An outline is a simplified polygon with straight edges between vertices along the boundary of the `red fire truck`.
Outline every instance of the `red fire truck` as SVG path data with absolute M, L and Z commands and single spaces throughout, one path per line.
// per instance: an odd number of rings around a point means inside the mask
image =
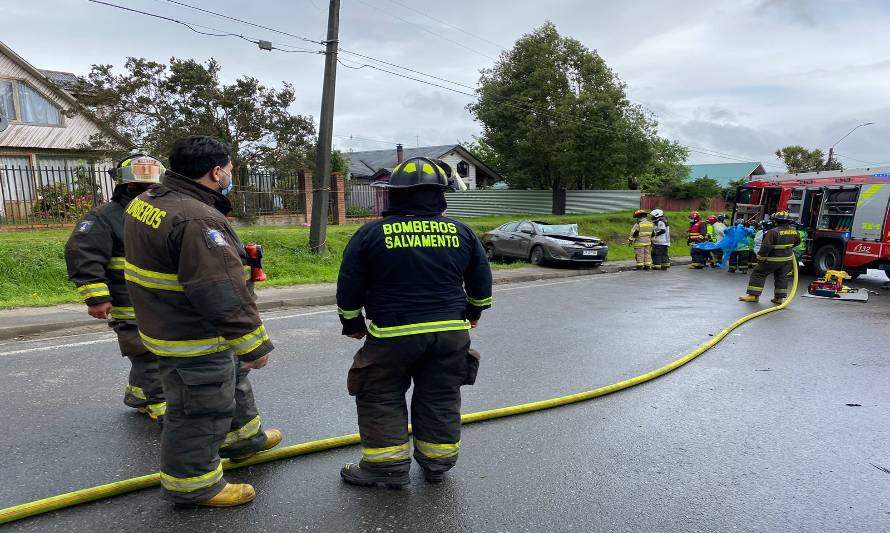
M 820 276 L 829 270 L 845 270 L 855 278 L 870 268 L 883 270 L 890 278 L 890 215 L 887 210 L 890 199 L 890 167 L 791 174 L 775 174 L 759 175 L 737 189 L 732 221 L 738 222 L 750 220 L 758 222 L 776 211 L 787 210 L 807 233 L 806 250 L 802 258 L 806 266 Z

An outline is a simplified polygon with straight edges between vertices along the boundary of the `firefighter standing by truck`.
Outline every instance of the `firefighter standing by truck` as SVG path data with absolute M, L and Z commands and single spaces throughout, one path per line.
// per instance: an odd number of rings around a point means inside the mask
M 159 357 L 160 374 L 168 404 L 161 444 L 161 484 L 165 498 L 177 504 L 225 507 L 247 503 L 256 497 L 250 484 L 228 484 L 224 479 L 220 456 L 239 461 L 279 444 L 282 437 L 279 430 L 263 430 L 248 376 L 249 370 L 264 367 L 273 348 L 259 315 L 252 290 L 245 278 L 246 250 L 224 216 L 232 207 L 225 195 L 232 189 L 232 162 L 228 146 L 215 138 L 197 136 L 178 140 L 173 146 L 163 184 L 150 189 L 129 203 L 125 215 L 126 276 L 143 343 Z
M 164 169 L 160 161 L 142 154 L 132 154 L 118 164 L 110 173 L 117 183 L 112 194 L 111 201 L 93 209 L 77 223 L 65 246 L 65 256 L 69 277 L 75 284 L 88 309 L 88 314 L 98 319 L 110 319 L 109 325 L 116 333 L 121 354 L 130 360 L 131 366 L 123 402 L 156 422 L 163 419 L 166 408 L 163 390 L 158 373 L 158 358 L 144 346 L 139 336 L 135 316 L 124 277 L 124 210 L 133 198 L 153 184 L 159 183 Z
M 787 212 L 782 211 L 774 213 L 771 217 L 775 227 L 765 233 L 757 255 L 757 265 L 751 275 L 746 295 L 738 298 L 742 302 L 758 302 L 767 278 L 771 273 L 774 277 L 774 297 L 771 301 L 775 304 L 781 304 L 788 295 L 789 276 L 793 268 L 792 261 L 795 261 L 794 249 L 800 242 L 800 238 L 797 228 Z
M 649 270 L 652 266 L 652 237 L 654 230 L 654 224 L 647 219 L 648 212 L 641 209 L 634 212 L 633 216 L 636 220 L 629 238 L 629 243 L 633 248 L 635 253 L 636 265 L 636 270 Z
M 656 270 L 667 270 L 671 265 L 670 263 L 669 250 L 671 242 L 670 237 L 670 229 L 668 220 L 661 209 L 654 209 L 650 214 L 653 220 L 654 225 L 654 229 L 652 251 L 652 259 L 653 263 L 652 268 Z
M 688 217 L 690 223 L 687 234 L 687 243 L 690 247 L 690 253 L 692 261 L 688 268 L 693 269 L 702 269 L 707 263 L 710 256 L 710 252 L 696 249 L 694 246 L 707 241 L 707 236 L 708 226 L 701 218 L 697 211 L 692 211 Z
M 444 192 L 448 187 L 446 173 L 432 160 L 414 157 L 395 167 L 389 182 L 376 184 L 389 189 L 389 206 L 382 220 L 366 224 L 353 236 L 345 250 L 338 279 L 337 302 L 343 334 L 358 339 L 367 337 L 348 372 L 347 387 L 350 395 L 355 396 L 362 447 L 362 461 L 345 465 L 340 474 L 346 483 L 363 486 L 384 485 L 394 487 L 408 484 L 411 462 L 405 394 L 413 382 L 414 388 L 410 409 L 414 438 L 414 458 L 420 465 L 428 482 L 439 482 L 456 463 L 461 445 L 460 386 L 474 384 L 480 355 L 471 349 L 469 330 L 477 326 L 483 310 L 491 307 L 491 271 L 482 245 L 475 233 L 461 222 L 441 216 L 447 207 Z M 370 322 L 366 324 L 363 308 Z

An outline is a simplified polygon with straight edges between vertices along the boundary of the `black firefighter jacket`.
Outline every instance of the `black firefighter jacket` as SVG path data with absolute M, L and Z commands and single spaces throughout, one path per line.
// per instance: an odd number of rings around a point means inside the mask
M 126 259 L 125 276 L 138 319 L 140 334 L 146 347 L 159 356 L 185 357 L 206 355 L 230 349 L 244 361 L 252 361 L 270 352 L 273 348 L 259 315 L 253 293 L 246 280 L 249 270 L 243 245 L 224 215 L 232 208 L 226 197 L 178 174 L 168 171 L 161 185 L 155 186 L 132 201 L 126 209 L 124 228 Z
M 471 229 L 458 221 L 441 216 L 396 215 L 366 224 L 351 239 L 345 250 L 337 285 L 338 310 L 345 335 L 365 331 L 364 309 L 370 322 L 366 330 L 375 337 L 382 338 L 441 331 L 465 330 L 470 328 L 469 320 L 477 320 L 492 301 L 492 278 L 490 268 L 481 242 Z
M 124 277 L 125 256 L 124 251 L 123 220 L 124 209 L 133 198 L 127 194 L 127 184 L 121 184 L 114 189 L 111 201 L 93 209 L 78 222 L 65 246 L 65 258 L 69 277 L 75 284 L 84 302 L 90 306 L 108 302 L 112 302 L 111 319 L 123 321 L 134 321 L 135 317 Z

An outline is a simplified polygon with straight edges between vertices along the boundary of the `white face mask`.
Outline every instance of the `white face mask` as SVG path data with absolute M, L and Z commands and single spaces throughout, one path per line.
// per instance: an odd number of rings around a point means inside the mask
M 234 182 L 232 174 L 228 173 L 221 169 L 222 172 L 226 173 L 228 180 L 227 185 L 222 186 L 220 180 L 220 193 L 226 196 L 231 192 L 234 186 Z

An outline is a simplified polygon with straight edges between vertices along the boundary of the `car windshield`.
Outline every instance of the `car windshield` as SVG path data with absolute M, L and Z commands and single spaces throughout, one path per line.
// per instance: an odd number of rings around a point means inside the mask
M 578 236 L 578 228 L 577 224 L 538 224 L 539 233 L 546 235 L 561 235 Z

